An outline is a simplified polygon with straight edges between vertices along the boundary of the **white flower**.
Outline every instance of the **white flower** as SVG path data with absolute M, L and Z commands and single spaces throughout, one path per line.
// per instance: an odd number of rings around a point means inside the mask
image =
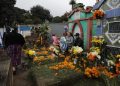
M 76 47 L 76 51 L 77 49 L 78 53 L 81 53 L 83 50 L 81 47 L 77 46 Z
M 119 61 L 120 63 L 120 58 Z
M 74 61 L 74 64 L 77 64 L 77 59 L 75 57 Z
M 116 65 L 115 64 L 112 60 L 108 60 L 108 62 L 107 60 L 108 66 L 112 65 Z
M 92 53 L 92 55 L 97 56 L 98 54 L 99 53 L 95 51 L 90 53 Z
M 103 64 L 104 64 L 104 61 L 100 62 Z
M 98 54 L 97 57 L 100 61 L 101 57 L 100 54 L 99 56 Z

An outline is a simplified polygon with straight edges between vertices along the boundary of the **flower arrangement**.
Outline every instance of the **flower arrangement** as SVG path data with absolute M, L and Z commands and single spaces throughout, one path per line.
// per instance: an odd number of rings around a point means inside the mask
M 87 54 L 88 59 L 89 61 L 93 61 L 97 58 L 98 54 L 98 52 L 94 51 L 95 52 L 91 52 Z
M 108 60 L 107 63 L 108 66 L 114 66 L 115 64 L 113 60 Z
M 120 58 L 120 54 L 119 54 L 115 56 L 118 58 Z
M 61 54 L 59 54 L 60 59 L 61 58 L 65 58 L 65 55 Z
M 46 56 L 48 57 L 42 56 L 36 56 L 33 58 L 33 62 L 39 63 L 50 60 L 53 61 L 56 59 L 51 55 Z
M 75 68 L 75 67 L 72 62 L 67 62 L 66 60 L 63 62 L 61 62 L 54 66 L 50 66 L 49 68 L 53 70 L 68 69 L 74 70 Z
M 119 74 L 120 74 L 120 63 L 116 63 L 116 73 Z
M 91 77 L 93 77 L 98 78 L 100 76 L 100 72 L 99 71 L 96 67 L 92 67 L 92 68 L 87 67 L 85 70 L 85 75 L 90 78 Z
M 97 37 L 93 37 L 92 39 L 92 43 L 94 43 L 103 44 L 104 40 L 104 38 Z
M 112 78 L 114 77 L 113 73 L 108 71 L 107 69 L 104 69 L 102 73 L 107 76 L 107 77 Z
M 71 49 L 71 53 L 75 54 L 75 55 L 79 54 L 83 52 L 83 49 L 81 47 L 77 46 L 73 46 Z
M 47 59 L 43 56 L 38 56 L 40 57 L 34 57 L 33 62 L 38 62 L 39 63 L 46 60 Z
M 52 46 L 50 46 L 49 49 L 50 51 L 58 55 L 59 55 L 59 51 L 56 47 Z
M 74 58 L 74 59 L 73 63 L 77 65 L 78 61 L 79 56 L 79 54 L 80 56 L 83 51 L 83 49 L 81 47 L 77 46 L 73 46 L 70 51 L 72 58 Z
M 95 52 L 97 52 L 99 55 L 100 51 L 100 48 L 98 47 L 92 47 L 91 46 L 90 51 Z
M 71 62 L 66 61 L 68 60 L 64 60 L 64 62 L 60 62 L 56 65 L 54 66 L 50 66 L 49 69 L 57 71 L 64 69 L 74 70 L 75 72 L 80 73 L 82 71 L 80 69 L 75 67 L 75 65 Z
M 43 51 L 47 50 L 45 47 L 43 47 L 41 48 L 39 49 Z
M 55 57 L 52 55 L 48 55 L 47 58 L 51 60 L 55 60 Z
M 31 56 L 37 55 L 35 54 L 37 53 L 33 50 L 25 50 L 25 54 Z
M 48 51 L 41 51 L 39 52 L 35 52 L 39 55 L 47 55 L 48 53 Z
M 100 10 L 95 10 L 95 11 L 93 15 L 94 20 L 95 19 L 99 19 L 104 17 L 104 12 Z

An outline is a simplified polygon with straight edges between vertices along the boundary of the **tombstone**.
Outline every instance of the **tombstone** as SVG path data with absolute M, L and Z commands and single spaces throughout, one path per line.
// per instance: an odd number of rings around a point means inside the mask
M 120 0 L 101 0 L 95 4 L 93 8 L 93 10 L 97 10 L 99 9 L 103 11 L 104 11 L 105 15 L 104 19 L 102 20 L 101 21 L 103 30 L 103 34 L 105 39 L 106 40 L 108 45 L 107 45 L 111 52 L 115 54 L 116 54 L 120 53 Z
M 73 33 L 73 34 L 78 33 L 80 33 L 80 35 L 84 42 L 84 48 L 85 50 L 89 50 L 89 48 L 93 45 L 91 44 L 92 36 L 93 36 L 97 35 L 96 31 L 97 31 L 96 29 L 97 25 L 95 24 L 97 24 L 96 20 L 94 20 L 92 19 L 93 13 L 91 12 L 92 8 L 91 6 L 86 7 L 86 9 L 84 9 L 84 5 L 81 3 L 76 4 L 74 5 L 75 9 L 71 12 L 68 18 L 68 25 L 69 31 Z

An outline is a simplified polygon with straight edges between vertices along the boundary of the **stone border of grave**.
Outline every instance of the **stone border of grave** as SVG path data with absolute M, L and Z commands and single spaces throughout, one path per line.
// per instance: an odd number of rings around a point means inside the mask
M 0 53 L 2 53 L 0 56 L 1 60 L 0 58 L 0 86 L 13 86 L 13 74 L 11 62 L 9 58 L 6 54 L 4 50 Z

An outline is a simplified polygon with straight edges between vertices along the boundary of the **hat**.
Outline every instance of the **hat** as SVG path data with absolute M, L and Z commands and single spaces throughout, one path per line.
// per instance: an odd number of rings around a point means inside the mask
M 76 32 L 75 36 L 79 36 L 81 34 L 77 33 Z

